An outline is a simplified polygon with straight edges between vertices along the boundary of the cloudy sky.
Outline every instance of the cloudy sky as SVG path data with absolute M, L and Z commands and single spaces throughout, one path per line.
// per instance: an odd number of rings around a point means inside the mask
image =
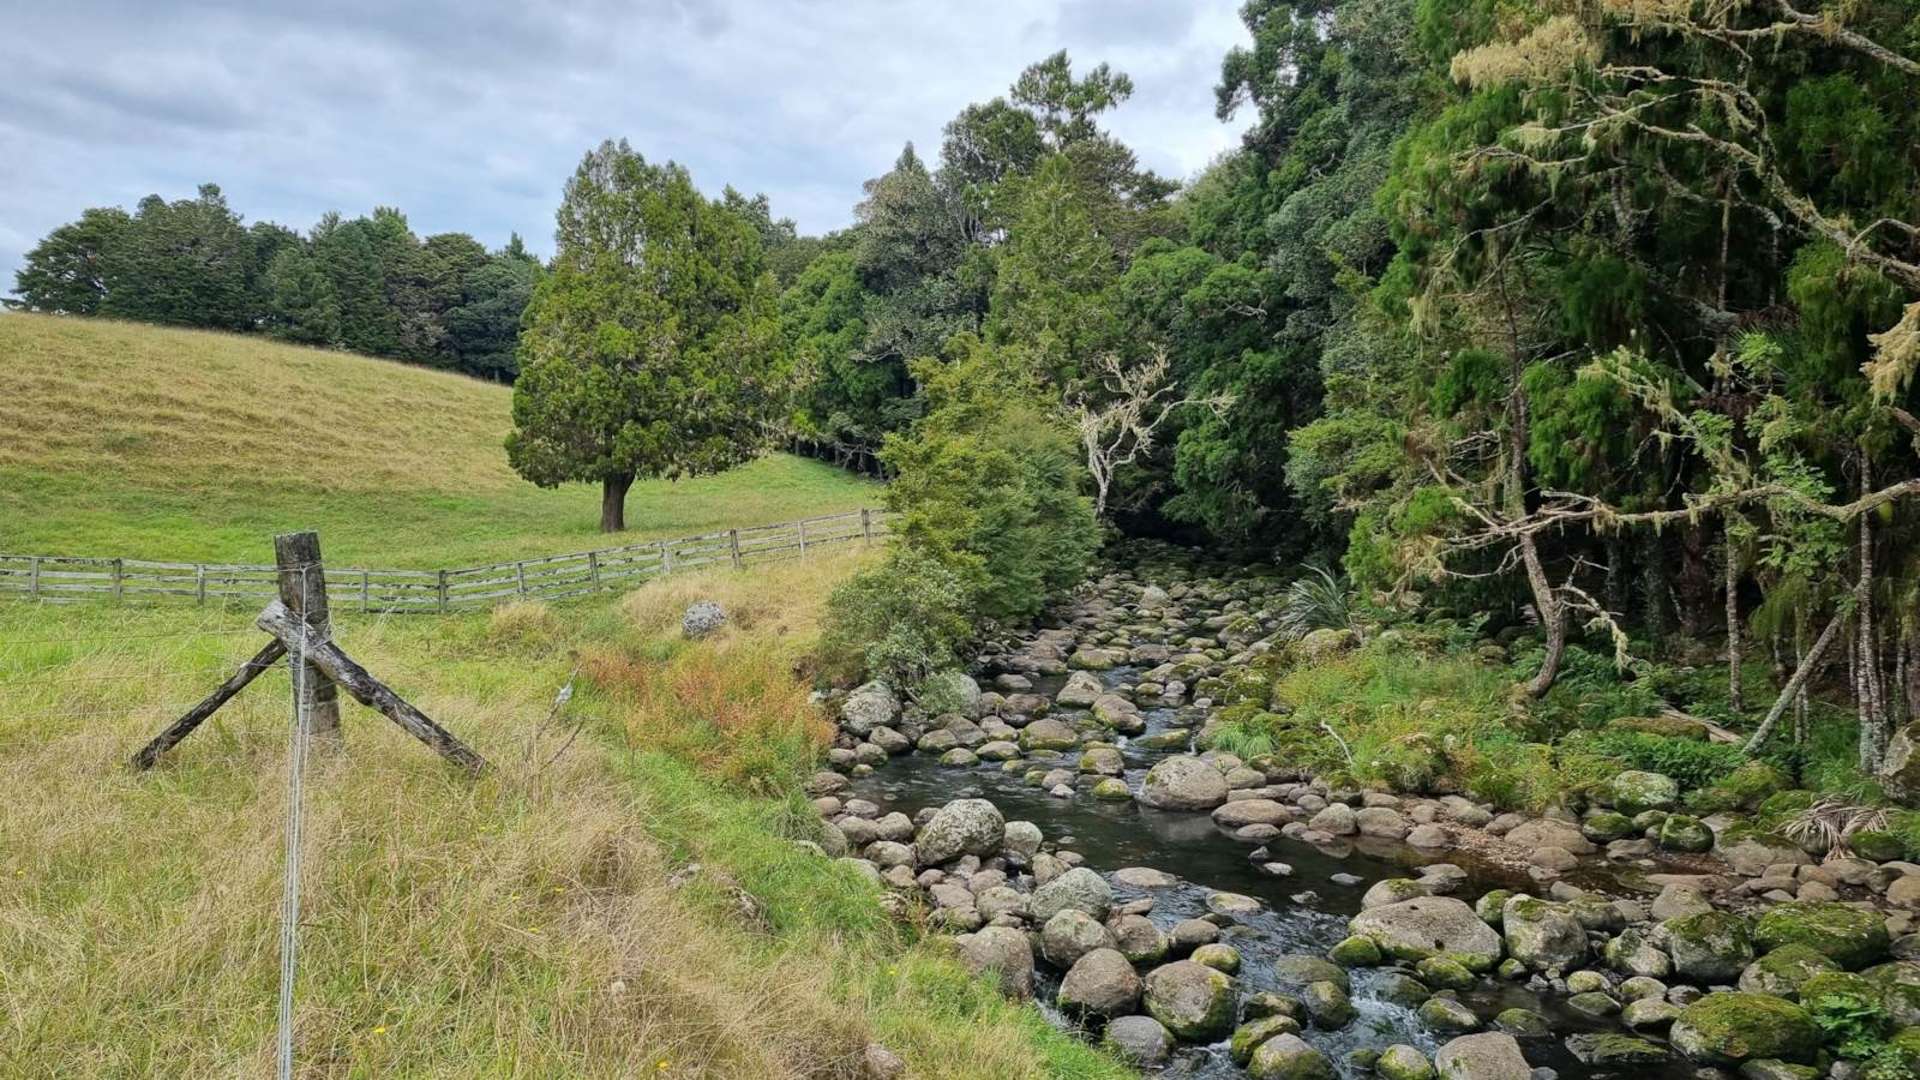
M 644 155 L 682 160 L 710 192 L 725 184 L 769 194 L 776 210 L 812 233 L 848 224 L 863 180 L 886 170 L 906 139 L 934 155 L 942 125 L 964 105 L 1001 94 L 1027 63 L 1065 47 L 1081 69 L 1104 60 L 1134 77 L 1137 94 L 1109 122 L 1155 169 L 1184 179 L 1238 138 L 1213 116 L 1211 89 L 1224 51 L 1245 38 L 1234 0 L 967 0 L 961 3 L 843 0 L 577 0 L 559 5 L 496 0 L 0 0 L 0 289 L 9 292 L 22 255 L 45 232 L 90 205 L 131 205 L 151 191 L 178 199 L 210 179 L 249 220 L 272 219 L 304 230 L 329 208 L 355 215 L 382 204 L 403 208 L 418 232 L 469 231 L 492 247 L 516 230 L 546 253 L 561 185 L 583 151 L 606 136 L 627 137 Z

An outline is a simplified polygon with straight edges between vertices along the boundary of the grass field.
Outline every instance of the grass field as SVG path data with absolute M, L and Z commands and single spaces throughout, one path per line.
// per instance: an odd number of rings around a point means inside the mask
M 0 551 L 193 561 L 270 562 L 272 533 L 317 528 L 330 563 L 405 568 L 469 565 L 610 545 L 598 531 L 599 491 L 591 484 L 542 491 L 510 471 L 501 445 L 509 425 L 509 388 L 382 360 L 279 344 L 262 338 L 15 313 L 0 318 Z M 874 486 L 823 463 L 777 454 L 717 477 L 637 483 L 629 496 L 627 541 L 787 520 L 878 504 Z

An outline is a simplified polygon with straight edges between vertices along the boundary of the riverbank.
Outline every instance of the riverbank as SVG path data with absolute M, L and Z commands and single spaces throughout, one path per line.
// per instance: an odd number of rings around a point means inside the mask
M 1704 1065 L 1788 1077 L 1800 1065 L 1855 1069 L 1900 1058 L 1920 973 L 1909 905 L 1920 892 L 1920 868 L 1891 853 L 1816 859 L 1772 827 L 1808 802 L 1767 766 L 1735 766 L 1699 785 L 1631 767 L 1594 737 L 1538 744 L 1507 693 L 1506 647 L 1407 631 L 1318 630 L 1293 640 L 1275 633 L 1278 582 L 1162 551 L 1094 581 L 1029 637 L 988 646 L 956 712 L 930 717 L 872 684 L 839 701 L 835 769 L 813 781 L 829 844 L 951 933 L 972 965 L 999 978 L 1008 993 L 1049 1001 L 1057 1021 L 1148 1066 L 1174 1062 L 1188 1075 L 1371 1075 L 1419 1076 L 1468 1034 L 1478 1062 L 1589 1077 L 1622 1065 L 1680 1076 Z M 1707 724 L 1655 714 L 1594 717 L 1593 730 L 1630 747 L 1715 744 Z M 1845 1048 L 1825 1031 L 1838 993 L 1868 1016 Z M 1774 1029 L 1795 1033 L 1777 1051 L 1733 1050 L 1739 1039 Z M 1862 983 L 1822 984 L 1797 1001 L 1806 977 L 1863 970 Z

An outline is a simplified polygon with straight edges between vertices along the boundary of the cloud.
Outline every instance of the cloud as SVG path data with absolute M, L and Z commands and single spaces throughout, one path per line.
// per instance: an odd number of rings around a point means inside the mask
M 1188 177 L 1238 137 L 1212 116 L 1212 89 L 1222 54 L 1244 36 L 1232 0 L 1193 4 L 1146 0 L 981 0 L 975 3 L 797 0 L 594 0 L 562 6 L 474 0 L 189 0 L 162 5 L 130 0 L 23 5 L 0 46 L 0 245 L 0 293 L 34 240 L 89 205 L 130 205 L 149 191 L 177 199 L 210 179 L 248 216 L 306 228 L 330 208 L 358 214 L 378 205 L 400 206 L 420 232 L 461 230 L 497 245 L 515 231 L 545 251 L 562 183 L 584 151 L 605 137 L 626 137 L 647 156 L 680 160 L 709 191 L 725 185 L 768 193 L 776 210 L 812 233 L 847 225 L 864 180 L 886 169 L 907 140 L 934 155 L 944 123 L 967 104 L 1002 94 L 1025 64 L 1065 47 L 1082 67 L 1105 61 L 1133 76 L 1137 93 L 1110 121 L 1154 169 Z

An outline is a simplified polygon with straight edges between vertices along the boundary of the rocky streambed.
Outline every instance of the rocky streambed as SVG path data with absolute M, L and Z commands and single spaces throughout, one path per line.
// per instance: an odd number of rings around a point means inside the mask
M 1270 640 L 1260 581 L 1161 568 L 1149 573 L 1115 572 L 1090 588 L 1047 629 L 981 657 L 976 678 L 955 679 L 950 712 L 929 717 L 876 683 L 831 702 L 841 727 L 830 770 L 814 778 L 824 850 L 875 877 L 903 914 L 922 909 L 973 967 L 1144 1067 L 1188 1077 L 1459 1079 L 1740 1074 L 1754 1080 L 1865 1077 L 1863 1065 L 1838 1056 L 1801 997 L 1848 992 L 1885 1010 L 1891 1046 L 1909 1045 L 1919 1066 L 1920 951 L 1899 903 L 1920 894 L 1920 867 L 1852 859 L 1821 865 L 1777 837 L 1676 813 L 1666 779 L 1627 773 L 1604 804 L 1524 818 L 1461 797 L 1332 789 L 1290 763 L 1204 750 L 1213 698 Z

